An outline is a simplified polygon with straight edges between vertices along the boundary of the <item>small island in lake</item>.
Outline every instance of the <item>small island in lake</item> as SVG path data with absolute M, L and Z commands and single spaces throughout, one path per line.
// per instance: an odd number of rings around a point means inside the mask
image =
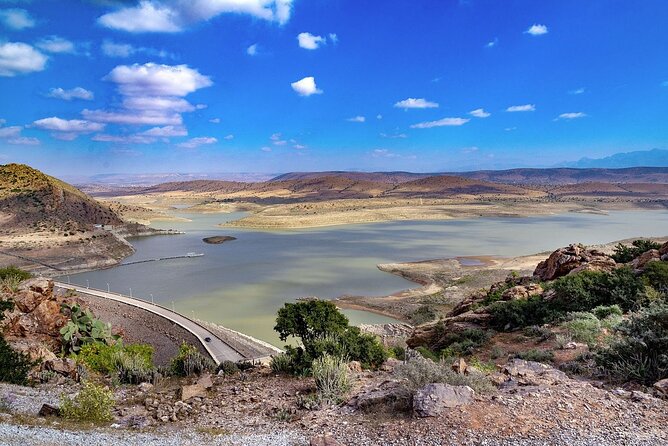
M 208 244 L 221 244 L 230 241 L 236 240 L 236 237 L 230 236 L 214 236 L 210 237 L 207 237 L 203 239 L 204 242 Z

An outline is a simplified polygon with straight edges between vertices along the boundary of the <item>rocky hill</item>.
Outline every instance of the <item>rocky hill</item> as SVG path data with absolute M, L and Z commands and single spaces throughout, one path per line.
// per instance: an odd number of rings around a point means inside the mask
M 9 164 L 0 166 L 0 227 L 6 231 L 20 232 L 47 231 L 73 231 L 91 229 L 95 224 L 116 225 L 123 223 L 121 218 L 107 206 L 102 204 L 70 185 L 26 165 Z

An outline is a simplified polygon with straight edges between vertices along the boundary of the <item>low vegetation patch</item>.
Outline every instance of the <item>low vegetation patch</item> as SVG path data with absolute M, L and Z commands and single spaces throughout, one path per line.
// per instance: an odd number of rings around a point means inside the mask
M 552 362 L 554 358 L 554 352 L 547 350 L 535 349 L 532 349 L 517 353 L 516 353 L 514 357 L 528 361 L 532 361 L 536 362 L 547 363 Z
M 618 263 L 627 263 L 631 261 L 635 258 L 648 251 L 654 249 L 659 249 L 662 245 L 651 240 L 639 239 L 634 241 L 633 241 L 631 246 L 620 243 L 615 246 L 612 258 Z
M 63 418 L 75 421 L 101 423 L 113 420 L 112 410 L 114 405 L 114 400 L 112 391 L 106 387 L 96 385 L 90 382 L 85 382 L 80 392 L 73 398 L 66 396 L 61 397 L 60 413 Z
M 0 381 L 5 382 L 22 385 L 26 384 L 28 372 L 34 364 L 27 355 L 16 351 L 6 342 L 4 338 L 0 334 Z M 11 311 L 14 307 L 13 301 L 0 301 L 0 322 L 5 318 L 4 313 L 7 309 Z
M 170 372 L 176 376 L 189 376 L 195 374 L 199 375 L 206 371 L 213 372 L 216 370 L 216 365 L 210 358 L 206 357 L 199 352 L 197 348 L 184 342 L 180 346 L 178 354 L 172 359 L 171 363 Z
M 430 383 L 441 383 L 460 386 L 468 386 L 478 393 L 488 393 L 493 391 L 494 387 L 486 376 L 480 372 L 468 374 L 459 374 L 452 370 L 450 363 L 442 360 L 437 363 L 420 355 L 410 355 L 410 357 L 403 363 L 396 366 L 393 373 L 396 378 L 400 380 L 407 391 L 412 393 Z
M 312 368 L 312 372 L 316 385 L 320 401 L 329 404 L 337 404 L 341 402 L 351 387 L 348 374 L 348 365 L 345 359 L 327 354 L 324 354 L 313 361 Z

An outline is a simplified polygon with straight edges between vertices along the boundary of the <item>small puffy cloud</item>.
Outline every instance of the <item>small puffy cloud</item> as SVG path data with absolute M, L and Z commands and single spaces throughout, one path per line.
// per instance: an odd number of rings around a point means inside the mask
M 21 135 L 23 128 L 19 126 L 15 126 L 3 127 L 5 120 L 0 118 L 0 140 L 13 145 L 40 145 L 40 140 L 36 138 L 32 137 L 26 137 Z
M 135 6 L 125 7 L 98 17 L 98 23 L 105 27 L 134 33 L 149 32 L 179 32 L 196 23 L 206 21 L 224 13 L 248 14 L 257 18 L 276 22 L 282 25 L 288 21 L 291 14 L 292 0 L 205 0 L 164 2 L 156 0 L 142 0 Z
M 377 114 L 376 117 L 377 120 L 382 120 L 383 118 L 382 114 Z
M 188 134 L 187 130 L 181 126 L 166 126 L 162 127 L 154 127 L 141 133 L 141 135 L 156 137 L 174 137 L 187 136 Z
M 660 84 L 664 87 L 668 87 L 668 80 L 667 80 L 663 82 Z
M 51 88 L 47 96 L 53 98 L 62 99 L 68 101 L 70 101 L 74 99 L 91 100 L 94 98 L 94 94 L 92 92 L 81 87 L 77 87 L 68 90 L 61 88 Z
M 185 142 L 178 144 L 178 147 L 188 149 L 194 149 L 200 146 L 214 144 L 218 142 L 217 138 L 211 137 L 197 137 L 189 140 Z
M 0 43 L 0 76 L 7 77 L 11 77 L 32 72 L 44 71 L 48 58 L 43 54 L 30 45 L 19 42 L 7 42 L 5 43 Z
M 7 143 L 14 145 L 38 145 L 42 142 L 37 138 L 31 137 L 17 137 L 15 138 L 11 138 L 7 140 Z
M 256 43 L 251 45 L 246 49 L 246 54 L 253 56 L 257 55 L 258 51 L 258 44 Z
M 127 58 L 137 54 L 142 54 L 164 58 L 176 59 L 175 55 L 164 50 L 158 50 L 154 48 L 144 47 L 136 47 L 130 44 L 122 43 L 118 43 L 107 39 L 102 42 L 101 49 L 103 54 L 108 57 L 123 58 Z
M 35 21 L 26 10 L 22 9 L 11 8 L 11 9 L 0 10 L 0 21 L 4 26 L 13 30 L 21 30 L 35 26 Z
M 119 111 L 91 110 L 85 109 L 81 112 L 83 117 L 91 121 L 104 123 L 138 125 L 150 125 L 157 126 L 172 125 L 177 126 L 181 125 L 183 121 L 182 117 L 179 113 L 175 113 L 149 110 L 139 111 L 127 110 Z
M 298 42 L 300 47 L 305 49 L 314 50 L 318 48 L 322 44 L 326 43 L 326 39 L 321 36 L 317 36 L 306 32 L 301 32 L 297 37 Z
M 393 134 L 380 133 L 380 136 L 383 138 L 396 139 L 404 139 L 408 137 L 405 133 Z
M 345 119 L 350 122 L 360 123 L 364 123 L 366 120 L 367 119 L 363 116 L 358 116 L 360 115 Z
M 0 139 L 4 139 L 8 138 L 17 137 L 21 134 L 22 128 L 23 127 L 17 126 L 12 126 L 8 127 L 0 127 Z
M 540 24 L 534 24 L 526 30 L 525 33 L 535 36 L 548 34 L 548 30 L 547 26 Z
M 92 141 L 101 142 L 110 142 L 124 144 L 151 144 L 156 142 L 156 138 L 142 135 L 120 135 L 98 134 L 91 138 Z
M 267 146 L 265 146 L 260 149 L 260 150 L 264 152 L 271 152 L 272 150 L 272 148 Z
M 69 40 L 58 36 L 52 35 L 53 36 L 46 37 L 37 42 L 36 46 L 46 52 L 59 54 L 63 53 L 70 54 L 76 54 L 76 49 L 75 44 Z
M 314 77 L 310 76 L 309 77 L 305 77 L 298 81 L 291 83 L 291 88 L 301 96 L 307 97 L 314 94 L 321 94 L 324 92 L 317 88 Z
M 212 123 L 217 124 L 221 122 L 221 119 L 219 118 L 213 118 L 208 120 L 210 121 L 208 122 Z
M 208 87 L 213 84 L 210 78 L 199 73 L 196 69 L 192 69 L 185 65 L 170 66 L 162 64 L 148 63 L 142 65 L 138 64 L 117 66 L 104 78 L 117 84 L 121 94 L 129 96 L 184 96 L 201 88 Z
M 586 89 L 582 87 L 581 88 L 573 89 L 575 90 L 570 90 L 568 93 L 572 95 L 579 95 L 585 93 Z
M 438 120 L 419 123 L 409 126 L 412 128 L 422 129 L 429 128 L 447 126 L 460 126 L 465 124 L 470 121 L 470 119 L 464 118 L 457 118 L 449 117 Z
M 492 48 L 497 46 L 499 41 L 498 38 L 494 38 L 493 40 L 486 43 L 485 46 L 487 48 Z
M 329 33 L 329 39 L 332 43 L 333 44 L 337 44 L 339 39 L 338 40 L 338 35 L 334 33 Z
M 482 108 L 478 108 L 469 112 L 470 115 L 479 118 L 486 118 L 492 115 L 490 114 L 492 113 L 487 112 Z
M 581 112 L 570 112 L 566 113 L 563 113 L 559 115 L 557 119 L 568 120 L 570 120 L 582 118 L 587 116 L 585 113 Z
M 51 117 L 42 119 L 33 122 L 32 126 L 41 129 L 69 133 L 89 133 L 102 130 L 105 126 L 104 124 L 82 120 L 67 120 L 56 117 Z
M 511 106 L 506 109 L 507 112 L 532 112 L 536 109 L 534 104 L 525 104 L 523 105 L 519 105 Z
M 423 98 L 408 98 L 398 102 L 394 104 L 394 108 L 413 109 L 418 109 L 435 108 L 439 107 L 439 104 L 434 102 L 428 101 Z
M 234 135 L 233 134 L 229 134 L 227 135 L 222 139 L 229 140 L 227 141 L 232 140 L 234 139 Z
M 307 146 L 300 144 L 294 144 L 293 147 L 294 149 L 299 150 L 303 150 L 307 148 Z
M 282 139 L 282 134 L 280 133 L 275 133 L 271 135 L 269 139 L 271 140 L 274 145 L 278 146 L 282 146 L 287 145 L 287 141 Z

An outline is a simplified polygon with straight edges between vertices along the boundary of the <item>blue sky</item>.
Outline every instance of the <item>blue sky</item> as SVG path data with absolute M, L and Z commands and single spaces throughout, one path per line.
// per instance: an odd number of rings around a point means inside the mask
M 122 172 L 274 172 L 346 169 L 432 171 L 553 165 L 564 161 L 628 151 L 668 147 L 668 3 L 664 0 L 624 1 L 582 0 L 438 0 L 377 2 L 353 0 L 177 0 L 113 1 L 0 0 L 0 162 L 24 162 L 56 175 Z

